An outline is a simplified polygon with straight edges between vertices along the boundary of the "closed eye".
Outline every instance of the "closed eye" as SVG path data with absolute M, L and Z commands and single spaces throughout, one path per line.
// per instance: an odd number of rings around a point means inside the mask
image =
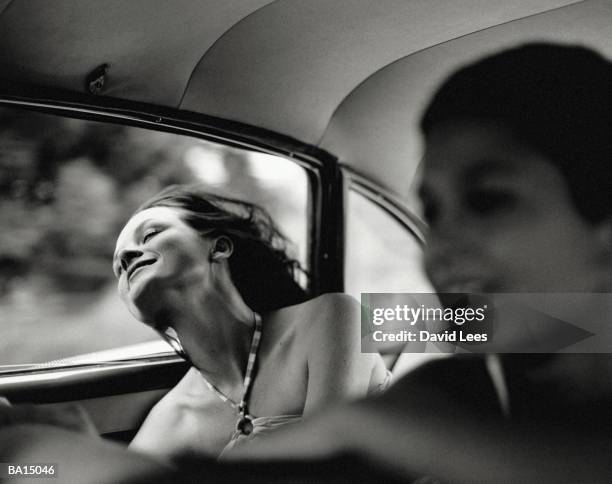
M 148 242 L 151 238 L 158 234 L 161 231 L 158 229 L 149 229 L 144 233 L 142 241 L 144 243 Z

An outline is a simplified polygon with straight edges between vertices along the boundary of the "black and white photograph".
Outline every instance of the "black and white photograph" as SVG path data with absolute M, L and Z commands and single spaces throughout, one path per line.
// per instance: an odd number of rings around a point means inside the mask
M 0 481 L 8 484 L 317 483 L 423 484 L 612 483 L 612 3 L 605 0 L 0 0 Z

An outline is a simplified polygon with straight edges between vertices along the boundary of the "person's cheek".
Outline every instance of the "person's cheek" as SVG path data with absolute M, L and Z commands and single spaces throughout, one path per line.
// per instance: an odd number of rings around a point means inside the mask
M 517 292 L 546 290 L 546 279 L 550 274 L 550 260 L 554 250 L 549 242 L 543 245 L 538 234 L 532 230 L 523 230 L 518 228 L 514 230 L 501 233 L 493 234 L 487 245 L 488 259 L 499 288 L 505 292 Z
M 166 245 L 163 249 L 164 259 L 164 273 L 169 276 L 176 277 L 180 279 L 196 277 L 202 277 L 206 264 L 206 256 L 205 249 L 198 240 L 183 240 L 180 245 L 171 243 Z

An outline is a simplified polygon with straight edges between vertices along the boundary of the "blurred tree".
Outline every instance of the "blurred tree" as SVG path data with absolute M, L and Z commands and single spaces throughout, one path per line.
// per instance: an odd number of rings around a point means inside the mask
M 50 289 L 88 291 L 98 289 L 112 278 L 109 261 L 114 247 L 114 237 L 121 225 L 138 204 L 168 183 L 186 183 L 193 180 L 193 174 L 182 161 L 181 153 L 197 140 L 123 126 L 58 117 L 22 110 L 2 108 L 0 112 L 0 227 L 0 296 L 7 293 L 15 280 L 36 274 L 38 278 L 49 278 Z

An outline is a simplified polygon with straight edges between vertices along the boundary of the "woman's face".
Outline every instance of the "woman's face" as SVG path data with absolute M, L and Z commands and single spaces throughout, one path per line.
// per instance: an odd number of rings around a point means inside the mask
M 200 288 L 210 267 L 209 256 L 212 242 L 204 238 L 182 220 L 183 210 L 167 207 L 153 207 L 137 213 L 129 220 L 118 237 L 113 264 L 113 269 L 118 281 L 119 294 L 134 316 L 145 323 L 153 325 L 158 324 L 160 313 L 169 304 L 173 304 L 172 297 L 179 297 L 188 288 Z
M 427 138 L 421 194 L 426 218 L 430 226 L 425 261 L 426 271 L 438 292 L 586 292 L 596 290 L 601 276 L 601 229 L 584 220 L 574 206 L 564 179 L 559 170 L 543 156 L 519 141 L 510 130 L 482 123 L 465 121 L 445 123 L 435 128 Z

